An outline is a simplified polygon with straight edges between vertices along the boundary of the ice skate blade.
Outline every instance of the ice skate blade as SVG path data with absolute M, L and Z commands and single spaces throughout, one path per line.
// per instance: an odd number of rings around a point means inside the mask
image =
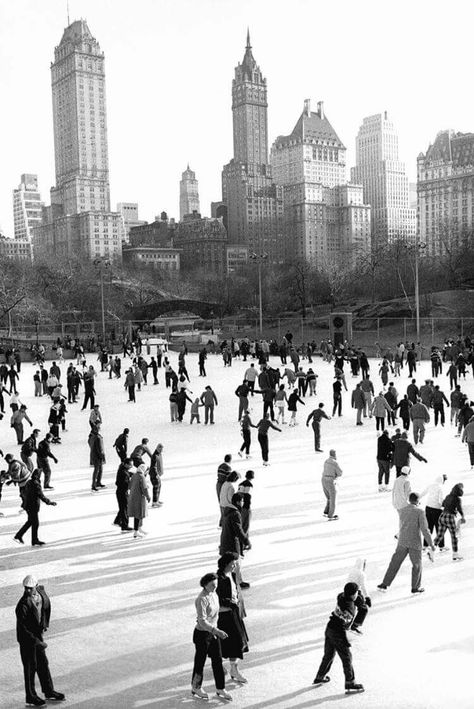
M 345 690 L 345 694 L 347 695 L 359 693 L 362 693 L 366 690 L 363 688 L 361 689 L 347 689 Z

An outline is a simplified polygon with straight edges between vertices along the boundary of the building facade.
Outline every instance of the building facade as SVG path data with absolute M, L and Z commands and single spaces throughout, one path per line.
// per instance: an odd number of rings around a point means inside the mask
M 227 257 L 226 250 L 228 241 L 227 233 L 222 220 L 204 217 L 196 213 L 186 216 L 177 225 L 174 243 L 176 247 L 181 249 L 182 253 L 181 260 L 181 266 L 183 271 L 198 269 L 214 274 L 219 277 L 223 277 L 227 271 Z
M 145 223 L 131 228 L 129 236 L 130 245 L 134 246 L 172 247 L 176 228 L 174 219 L 168 220 L 167 212 L 162 212 L 160 216 L 155 217 L 155 221 L 151 223 Z
M 416 212 L 410 205 L 409 184 L 404 164 L 399 159 L 398 135 L 386 111 L 382 114 L 378 114 L 364 118 L 356 139 L 356 166 L 350 170 L 353 183 L 362 184 L 364 189 L 364 201 L 371 205 L 371 219 L 373 244 L 387 244 L 397 239 L 414 240 L 416 232 Z
M 121 202 L 117 203 L 116 210 L 121 216 L 121 232 L 122 242 L 129 243 L 129 236 L 131 228 L 142 225 L 146 223 L 144 220 L 140 220 L 138 214 L 138 203 L 133 203 Z
M 32 261 L 32 244 L 30 239 L 9 238 L 0 233 L 0 259 L 16 260 L 21 261 Z
M 433 144 L 429 146 L 426 154 L 421 153 L 417 159 L 417 201 L 419 240 L 426 245 L 425 254 L 433 256 L 441 256 L 458 247 L 472 246 L 474 227 L 474 133 L 457 133 L 451 130 L 439 132 Z
M 14 238 L 20 240 L 31 239 L 33 228 L 41 223 L 43 203 L 41 197 L 38 187 L 38 180 L 37 175 L 31 174 L 22 174 L 20 183 L 17 189 L 13 190 Z
M 111 211 L 110 204 L 104 55 L 96 39 L 92 36 L 85 20 L 74 21 L 65 29 L 60 44 L 55 48 L 54 61 L 51 66 L 52 84 L 56 185 L 51 190 L 51 210 L 43 211 L 43 224 L 34 233 L 35 248 L 53 248 L 57 256 L 83 252 L 89 259 L 104 255 L 112 259 L 121 259 L 121 215 Z
M 283 189 L 274 183 L 268 158 L 267 83 L 253 56 L 248 34 L 243 62 L 236 67 L 232 87 L 233 134 L 233 159 L 224 167 L 222 175 L 222 202 L 227 208 L 227 227 L 229 243 L 247 246 L 250 250 L 261 253 L 266 252 L 273 262 L 280 262 L 283 257 Z
M 346 183 L 346 149 L 325 114 L 323 102 L 318 103 L 317 112 L 311 112 L 310 101 L 306 99 L 303 111 L 290 135 L 277 137 L 272 147 L 270 156 L 275 181 L 284 188 L 284 207 L 285 259 L 299 258 L 320 266 L 343 255 L 353 259 L 370 249 L 370 207 L 364 203 L 362 186 Z
M 198 182 L 196 178 L 195 172 L 191 170 L 188 163 L 187 169 L 182 174 L 182 178 L 180 182 L 180 219 L 181 221 L 185 215 L 193 214 L 193 212 L 200 213 Z
M 180 262 L 181 250 L 170 247 L 146 246 L 147 245 L 135 246 L 128 244 L 123 244 L 123 263 L 140 267 L 148 267 L 167 272 L 179 273 L 180 269 Z

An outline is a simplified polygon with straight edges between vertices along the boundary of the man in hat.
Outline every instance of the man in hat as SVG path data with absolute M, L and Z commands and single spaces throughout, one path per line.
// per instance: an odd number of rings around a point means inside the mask
M 23 581 L 24 592 L 17 605 L 15 610 L 17 622 L 16 626 L 17 640 L 20 646 L 20 653 L 24 671 L 24 677 L 26 700 L 27 706 L 46 706 L 46 701 L 37 695 L 35 684 L 35 675 L 38 674 L 41 688 L 47 700 L 60 701 L 65 700 L 65 694 L 55 691 L 46 654 L 47 645 L 44 641 L 43 634 L 48 630 L 51 610 L 50 600 L 43 586 L 38 585 L 37 579 L 31 575 L 27 575 Z

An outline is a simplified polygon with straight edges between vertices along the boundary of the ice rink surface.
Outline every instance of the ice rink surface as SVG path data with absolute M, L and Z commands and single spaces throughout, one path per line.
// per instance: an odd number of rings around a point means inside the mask
M 418 492 L 440 474 L 447 473 L 446 494 L 457 481 L 465 484 L 463 503 L 467 520 L 459 546 L 465 561 L 453 563 L 450 553 L 424 564 L 423 584 L 427 593 L 414 597 L 410 592 L 410 564 L 408 559 L 386 595 L 376 591 L 394 549 L 397 520 L 389 493 L 378 493 L 375 419 L 364 419 L 363 427 L 356 427 L 350 397 L 356 381 L 345 368 L 349 392 L 343 392 L 343 417 L 322 422 L 322 455 L 314 452 L 312 429 L 305 426 L 306 417 L 321 400 L 331 415 L 333 368 L 316 357 L 312 366 L 319 376 L 316 398 L 307 396 L 298 413 L 298 426 L 270 432 L 270 467 L 263 468 L 256 433 L 252 428 L 252 460 L 246 461 L 236 456 L 242 440 L 237 420 L 238 400 L 234 393 L 248 364 L 235 359 L 231 368 L 224 368 L 221 356 L 208 356 L 206 379 L 198 377 L 197 355 L 189 355 L 186 361 L 194 396 L 199 396 L 207 383 L 214 387 L 218 400 L 215 426 L 189 425 L 189 403 L 184 424 L 171 424 L 163 370 L 159 370 L 159 386 L 145 386 L 134 404 L 128 403 L 122 380 L 109 380 L 106 373 L 98 373 L 96 388 L 104 422 L 102 430 L 106 447 L 105 490 L 92 495 L 87 436 L 89 431 L 88 412 L 80 412 L 81 403 L 70 406 L 62 445 L 53 447 L 60 463 L 53 468 L 51 497 L 58 507 L 41 506 L 40 538 L 48 543 L 44 548 L 30 547 L 30 532 L 21 548 L 12 539 L 23 522 L 16 486 L 4 487 L 0 525 L 0 707 L 10 709 L 24 705 L 22 670 L 15 634 L 15 606 L 22 593 L 21 581 L 27 573 L 35 573 L 52 598 L 51 628 L 46 636 L 50 665 L 56 689 L 67 694 L 67 707 L 111 709 L 219 706 L 208 660 L 203 687 L 211 694 L 208 704 L 189 697 L 193 654 L 194 602 L 203 573 L 215 570 L 219 537 L 215 484 L 217 467 L 227 452 L 234 454 L 233 467 L 242 474 L 251 467 L 255 472 L 251 534 L 253 547 L 243 561 L 244 576 L 252 586 L 245 592 L 250 649 L 240 666 L 249 683 L 243 687 L 228 681 L 234 707 L 254 709 L 326 706 L 383 709 L 466 709 L 474 707 L 472 676 L 474 655 L 474 563 L 472 527 L 473 477 L 467 451 L 447 419 L 444 429 L 429 423 L 424 445 L 419 447 L 429 464 L 412 460 L 411 488 Z M 137 541 L 112 524 L 116 512 L 115 477 L 118 461 L 112 443 L 125 426 L 130 428 L 129 451 L 145 436 L 164 445 L 163 507 L 150 510 L 144 525 L 149 535 Z M 367 558 L 368 590 L 374 602 L 360 637 L 352 637 L 355 674 L 366 689 L 365 694 L 345 696 L 341 663 L 336 657 L 329 684 L 315 689 L 311 684 L 321 658 L 325 624 L 356 557 Z M 344 473 L 338 486 L 337 521 L 329 523 L 322 514 L 321 470 L 331 447 L 335 448 Z M 33 365 L 22 365 L 19 395 L 42 438 L 47 429 L 48 399 L 33 397 Z M 6 399 L 7 413 L 0 425 L 0 449 L 19 455 Z M 253 423 L 258 422 L 263 408 L 258 394 L 251 401 Z M 403 395 L 409 380 L 406 369 L 394 384 Z M 417 373 L 418 385 L 430 374 L 429 362 L 423 362 Z M 381 388 L 377 363 L 371 359 L 371 371 L 377 393 Z M 472 374 L 460 384 L 470 398 L 474 398 Z M 444 373 L 438 380 L 449 399 L 449 383 Z M 177 353 L 170 354 L 171 363 L 177 366 Z M 99 370 L 95 356 L 88 359 Z

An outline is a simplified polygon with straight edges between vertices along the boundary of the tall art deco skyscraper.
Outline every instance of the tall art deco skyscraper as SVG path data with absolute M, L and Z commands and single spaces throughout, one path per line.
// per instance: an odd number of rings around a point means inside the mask
M 180 220 L 182 220 L 185 215 L 193 214 L 193 212 L 200 213 L 200 209 L 198 185 L 198 181 L 196 178 L 195 172 L 191 170 L 188 163 L 187 169 L 182 174 L 182 178 L 180 182 Z
M 247 245 L 251 251 L 266 252 L 273 261 L 281 260 L 283 245 L 282 220 L 283 210 L 283 190 L 273 183 L 268 157 L 267 96 L 267 83 L 253 56 L 248 33 L 243 61 L 236 67 L 232 87 L 233 134 L 233 159 L 224 167 L 222 175 L 222 185 L 223 201 L 227 208 L 227 218 L 229 243 Z
M 84 19 L 74 22 L 65 29 L 60 44 L 55 48 L 54 61 L 51 65 L 56 184 L 51 190 L 51 207 L 45 210 L 42 226 L 35 230 L 35 247 L 53 250 L 59 255 L 83 252 L 90 258 L 105 256 L 120 258 L 121 253 L 120 232 L 120 215 L 110 211 L 110 205 L 104 55 L 97 41 L 92 35 Z
M 398 135 L 392 122 L 385 110 L 384 114 L 378 114 L 364 118 L 356 139 L 356 166 L 351 170 L 352 180 L 364 186 L 364 200 L 371 205 L 372 233 L 373 245 L 381 245 L 400 238 L 414 240 L 416 231 L 416 210 L 410 208 L 409 195 L 409 185 L 404 164 L 399 160 L 398 143 Z

